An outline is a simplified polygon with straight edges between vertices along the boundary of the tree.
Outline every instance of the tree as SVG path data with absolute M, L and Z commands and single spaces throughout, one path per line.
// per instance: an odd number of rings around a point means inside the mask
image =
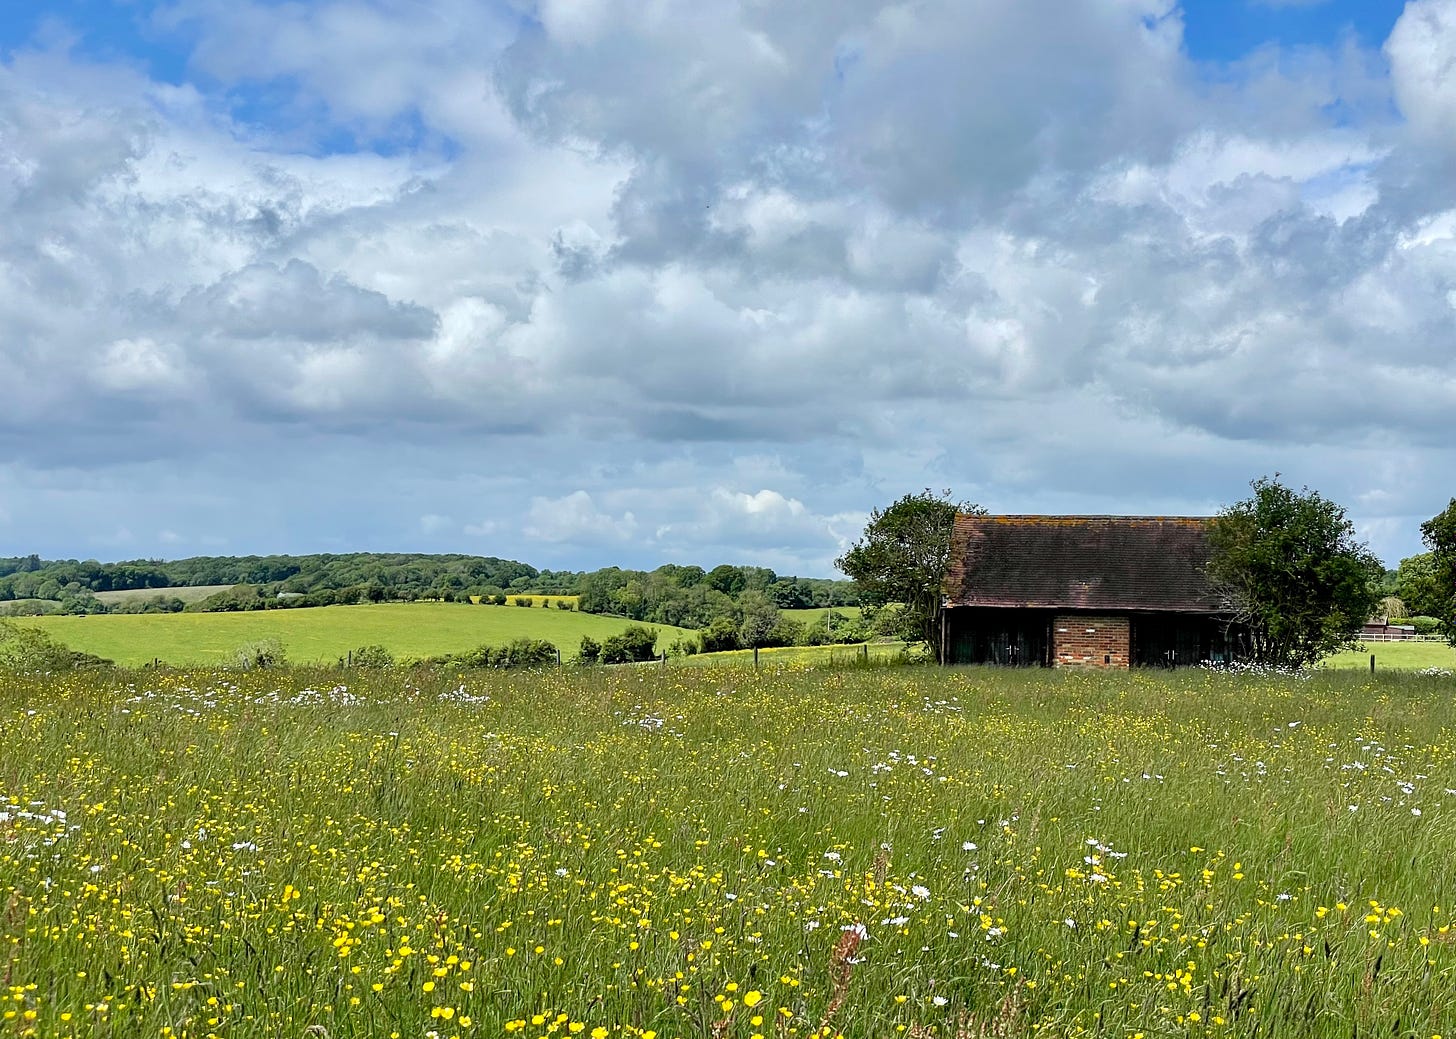
M 1253 481 L 1254 495 L 1221 511 L 1211 528 L 1212 558 L 1207 572 L 1225 597 L 1247 656 L 1255 662 L 1283 666 L 1305 666 L 1354 641 L 1363 623 L 1377 610 L 1383 564 L 1359 541 L 1343 508 L 1307 488 L 1298 493 L 1280 483 L 1277 476 Z
M 739 627 L 739 637 L 743 645 L 752 648 L 767 646 L 773 639 L 774 631 L 780 620 L 779 609 L 764 592 L 750 590 L 744 592 L 739 596 L 738 603 L 743 615 L 742 621 Z
M 836 561 L 836 566 L 857 583 L 862 605 L 875 609 L 891 603 L 902 604 L 900 633 L 909 641 L 923 641 L 938 650 L 939 640 L 934 636 L 942 602 L 942 588 L 949 559 L 951 538 L 957 513 L 981 514 L 985 511 L 976 506 L 952 501 L 948 490 L 938 495 L 929 490 L 906 495 L 886 508 L 873 510 L 861 539 Z
M 1426 552 L 1401 560 L 1396 574 L 1395 583 L 1395 593 L 1406 605 L 1411 614 L 1417 616 L 1435 616 L 1440 614 L 1443 600 L 1442 589 L 1434 553 Z
M 1456 647 L 1456 498 L 1453 498 L 1446 509 L 1421 526 L 1423 541 L 1431 548 L 1434 585 L 1431 605 L 1436 608 L 1433 614 L 1442 621 L 1444 633 L 1451 644 Z

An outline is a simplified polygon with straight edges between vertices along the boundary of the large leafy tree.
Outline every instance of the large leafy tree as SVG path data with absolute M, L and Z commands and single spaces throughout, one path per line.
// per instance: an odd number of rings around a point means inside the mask
M 863 606 L 873 609 L 894 603 L 904 605 L 899 614 L 899 633 L 908 641 L 923 641 L 936 648 L 939 644 L 934 635 L 942 602 L 942 588 L 948 564 L 954 523 L 957 513 L 983 513 L 979 507 L 953 501 L 948 490 L 937 494 L 928 490 L 906 495 L 888 507 L 873 510 L 862 536 L 835 564 L 857 584 Z
M 1208 572 L 1224 595 L 1245 641 L 1246 654 L 1256 662 L 1289 666 L 1305 666 L 1353 641 L 1378 606 L 1383 565 L 1357 538 L 1343 508 L 1307 488 L 1299 493 L 1280 483 L 1277 477 L 1254 480 L 1252 496 L 1223 510 L 1214 520 L 1211 532 L 1213 555 Z
M 1442 621 L 1448 641 L 1456 647 L 1456 498 L 1453 498 L 1445 510 L 1422 525 L 1421 529 L 1424 541 L 1431 549 L 1431 568 L 1433 572 L 1431 604 Z
M 1437 571 L 1434 552 L 1426 552 L 1401 560 L 1394 580 L 1394 593 L 1406 606 L 1411 615 L 1422 616 L 1438 616 L 1445 600 Z

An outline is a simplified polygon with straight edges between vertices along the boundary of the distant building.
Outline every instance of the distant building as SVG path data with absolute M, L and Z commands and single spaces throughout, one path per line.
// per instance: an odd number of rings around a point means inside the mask
M 960 516 L 956 520 L 944 593 L 941 631 L 942 659 L 951 664 L 1117 668 L 1136 666 L 1180 666 L 1231 659 L 1227 612 L 1205 571 L 1211 555 L 1208 518 L 1088 516 Z
M 1392 623 L 1385 619 L 1378 619 L 1367 622 L 1363 625 L 1360 637 L 1368 641 L 1397 641 L 1413 639 L 1417 637 L 1415 625 Z

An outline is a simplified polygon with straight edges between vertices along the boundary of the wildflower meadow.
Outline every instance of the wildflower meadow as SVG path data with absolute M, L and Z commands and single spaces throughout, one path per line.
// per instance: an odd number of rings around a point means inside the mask
M 1449 675 L 1008 672 L 898 666 L 793 670 L 602 668 L 524 674 L 381 671 L 130 672 L 0 678 L 0 1036 L 301 1037 L 678 1037 L 1277 1036 L 1456 1035 L 1456 709 Z

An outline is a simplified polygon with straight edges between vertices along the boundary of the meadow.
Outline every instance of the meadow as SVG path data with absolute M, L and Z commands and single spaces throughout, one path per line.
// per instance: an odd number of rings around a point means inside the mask
M 503 645 L 517 638 L 538 638 L 553 642 L 567 659 L 574 657 L 583 635 L 601 640 L 624 631 L 631 621 L 552 608 L 431 603 L 392 603 L 230 613 L 201 613 L 71 616 L 20 619 L 16 622 L 40 627 L 74 650 L 94 654 L 126 666 L 139 666 L 157 659 L 176 666 L 216 665 L 230 661 L 239 646 L 265 639 L 279 639 L 289 660 L 296 663 L 331 663 L 363 645 L 381 645 L 400 658 L 420 658 L 468 650 L 482 644 Z M 647 624 L 659 633 L 659 650 L 688 633 L 683 629 Z
M 1456 682 L 1414 674 L 1263 677 L 1202 672 L 1091 674 L 867 666 L 841 669 L 554 669 L 541 673 L 255 671 L 0 678 L 0 1034 L 47 1036 L 730 1037 L 1249 1036 L 1449 1035 L 1456 1024 L 1456 873 Z

